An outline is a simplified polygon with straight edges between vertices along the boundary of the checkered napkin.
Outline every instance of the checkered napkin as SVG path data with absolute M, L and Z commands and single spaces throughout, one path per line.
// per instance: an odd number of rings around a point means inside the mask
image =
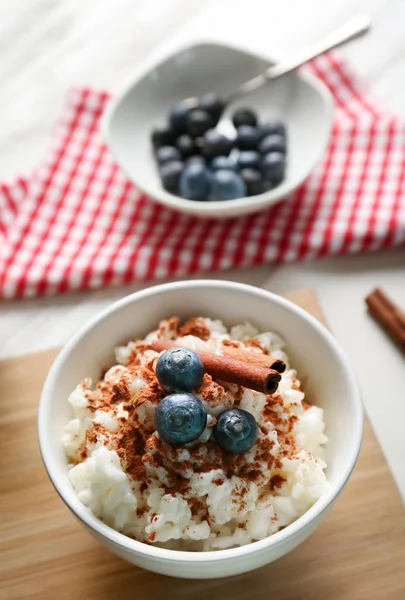
M 11 185 L 0 186 L 0 297 L 5 298 L 30 297 L 121 284 L 139 280 L 186 276 L 191 273 L 271 262 L 287 262 L 335 254 L 351 253 L 402 244 L 405 240 L 405 122 L 381 109 L 345 63 L 332 54 L 317 59 L 307 68 L 327 84 L 333 95 L 336 107 L 332 138 L 322 161 L 301 187 L 281 203 L 256 215 L 223 221 L 210 221 L 181 215 L 154 203 L 129 182 L 114 162 L 102 141 L 99 131 L 99 122 L 110 95 L 87 89 L 75 89 L 69 95 L 47 159 L 29 179 L 19 179 Z

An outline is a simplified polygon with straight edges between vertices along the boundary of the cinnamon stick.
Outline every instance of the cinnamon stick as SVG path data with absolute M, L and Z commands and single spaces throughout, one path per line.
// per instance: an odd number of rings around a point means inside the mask
M 222 350 L 224 355 L 236 359 L 245 361 L 274 370 L 280 373 L 286 372 L 286 364 L 281 360 L 265 354 L 258 352 L 244 350 L 240 348 L 232 346 L 223 345 Z
M 195 351 L 200 357 L 206 372 L 216 379 L 240 385 L 265 394 L 273 394 L 277 390 L 281 375 L 277 371 L 245 361 L 239 360 L 225 356 L 203 351 Z M 150 345 L 153 350 L 160 352 L 176 346 L 176 344 L 160 340 L 154 340 Z
M 365 301 L 368 307 L 370 313 L 382 327 L 401 347 L 405 348 L 405 313 L 379 288 L 377 288 L 366 297 Z

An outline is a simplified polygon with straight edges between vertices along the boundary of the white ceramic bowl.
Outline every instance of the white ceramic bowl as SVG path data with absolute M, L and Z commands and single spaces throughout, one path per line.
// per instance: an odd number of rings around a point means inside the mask
M 362 438 L 363 418 L 361 395 L 349 362 L 331 334 L 311 316 L 288 301 L 263 290 L 238 283 L 206 280 L 164 284 L 130 295 L 115 303 L 78 332 L 62 350 L 50 370 L 43 389 L 39 410 L 39 442 L 44 463 L 50 478 L 58 493 L 77 518 L 110 550 L 130 562 L 147 569 L 168 575 L 190 578 L 210 578 L 227 576 L 248 571 L 274 561 L 294 548 L 314 531 L 343 488 L 356 462 Z M 114 363 L 113 347 L 135 336 L 142 336 L 155 327 L 159 320 L 174 315 L 184 318 L 194 315 L 200 315 L 223 319 L 226 324 L 239 323 L 249 319 L 262 330 L 276 330 L 286 339 L 292 360 L 302 378 L 307 381 L 306 388 L 310 398 L 325 410 L 326 432 L 329 438 L 326 451 L 327 473 L 330 487 L 309 511 L 288 527 L 270 537 L 239 548 L 210 552 L 184 552 L 162 549 L 141 543 L 122 535 L 100 521 L 77 498 L 68 478 L 68 467 L 61 440 L 65 425 L 72 417 L 67 398 L 78 382 L 86 376 L 98 380 L 102 368 Z
M 138 74 L 137 79 L 111 104 L 102 121 L 102 128 L 105 140 L 113 156 L 132 182 L 158 202 L 186 214 L 215 218 L 234 217 L 258 211 L 275 203 L 295 189 L 310 173 L 325 151 L 330 134 L 332 122 L 332 101 L 328 89 L 315 77 L 294 72 L 272 82 L 231 106 L 224 115 L 224 126 L 230 125 L 229 115 L 238 106 L 249 105 L 256 109 L 262 120 L 278 117 L 286 121 L 288 130 L 288 165 L 286 179 L 281 185 L 261 195 L 223 202 L 199 202 L 183 199 L 167 192 L 162 188 L 151 149 L 150 134 L 153 127 L 166 122 L 169 110 L 175 103 L 191 96 L 197 96 L 207 91 L 217 92 L 221 97 L 225 97 L 242 83 L 252 77 L 263 72 L 270 63 L 265 59 L 230 47 L 208 43 L 194 46 L 181 50 L 145 73 Z

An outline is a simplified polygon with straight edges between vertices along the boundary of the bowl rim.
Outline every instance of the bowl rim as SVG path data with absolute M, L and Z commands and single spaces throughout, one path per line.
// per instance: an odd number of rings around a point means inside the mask
M 269 291 L 242 283 L 220 280 L 206 280 L 205 279 L 161 284 L 128 295 L 110 305 L 89 321 L 65 344 L 50 368 L 41 393 L 38 414 L 38 438 L 41 457 L 48 475 L 57 493 L 72 512 L 85 526 L 117 547 L 156 561 L 164 560 L 207 564 L 255 554 L 273 547 L 279 547 L 307 529 L 322 516 L 341 493 L 355 466 L 360 451 L 363 435 L 364 415 L 360 388 L 348 359 L 338 343 L 329 331 L 310 314 L 290 301 Z M 352 436 L 349 461 L 335 484 L 330 486 L 308 511 L 284 529 L 265 538 L 240 547 L 222 550 L 193 552 L 166 549 L 147 545 L 118 532 L 98 519 L 93 513 L 76 498 L 77 503 L 73 504 L 64 494 L 65 487 L 55 459 L 48 448 L 50 437 L 46 427 L 47 415 L 53 396 L 52 391 L 57 382 L 60 371 L 66 359 L 86 335 L 95 328 L 106 318 L 126 306 L 153 295 L 163 294 L 169 291 L 202 288 L 217 288 L 252 294 L 291 311 L 311 325 L 331 348 L 342 366 L 350 388 L 354 412 Z
M 325 131 L 318 150 L 317 155 L 311 163 L 306 173 L 295 181 L 288 184 L 283 183 L 273 189 L 258 195 L 225 201 L 198 202 L 185 199 L 170 193 L 163 189 L 159 190 L 159 194 L 152 193 L 141 184 L 132 179 L 112 141 L 112 121 L 122 101 L 148 74 L 182 52 L 203 47 L 211 47 L 221 49 L 228 49 L 267 61 L 269 66 L 275 62 L 263 55 L 235 45 L 216 42 L 203 41 L 195 43 L 180 45 L 161 55 L 152 62 L 149 62 L 140 69 L 130 83 L 125 86 L 121 92 L 109 102 L 101 118 L 100 125 L 100 131 L 110 152 L 114 159 L 126 175 L 142 193 L 146 194 L 150 200 L 157 202 L 162 205 L 186 214 L 210 217 L 231 217 L 233 209 L 249 208 L 249 213 L 256 212 L 281 201 L 298 187 L 310 174 L 325 152 L 331 135 L 333 119 L 333 98 L 328 88 L 321 80 L 310 73 L 298 69 L 286 75 L 296 77 L 304 82 L 317 91 L 325 106 Z

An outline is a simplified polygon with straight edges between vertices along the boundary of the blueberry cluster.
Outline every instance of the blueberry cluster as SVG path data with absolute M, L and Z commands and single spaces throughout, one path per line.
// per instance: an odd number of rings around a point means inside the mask
M 207 424 L 207 412 L 202 402 L 190 392 L 201 384 L 204 374 L 204 368 L 200 358 L 196 352 L 184 347 L 173 347 L 162 354 L 157 361 L 156 374 L 160 384 L 170 394 L 160 401 L 155 411 L 155 426 L 160 436 L 169 444 L 185 444 L 196 440 L 203 432 Z M 254 445 L 258 435 L 258 427 L 253 415 L 241 409 L 229 409 L 220 414 L 214 429 L 214 439 L 226 451 L 232 453 L 244 453 Z
M 154 129 L 151 138 L 162 184 L 167 191 L 187 199 L 198 201 L 222 201 L 260 194 L 280 184 L 285 177 L 287 146 L 285 125 L 280 120 L 259 124 L 256 113 L 248 108 L 235 110 L 232 119 L 237 135 L 232 139 L 219 132 L 216 128 L 224 108 L 222 100 L 214 93 L 204 94 L 198 101 L 184 101 L 174 106 L 170 112 L 168 125 Z

